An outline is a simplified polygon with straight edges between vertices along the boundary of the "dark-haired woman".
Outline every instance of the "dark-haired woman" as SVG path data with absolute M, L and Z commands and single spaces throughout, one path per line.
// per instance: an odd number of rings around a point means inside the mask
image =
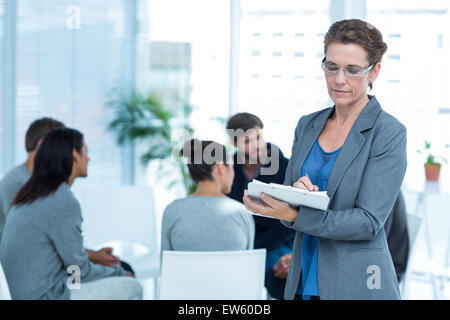
M 191 177 L 197 184 L 196 192 L 185 198 L 176 200 L 169 204 L 165 210 L 162 223 L 161 254 L 165 250 L 190 251 L 212 251 L 245 250 L 253 249 L 254 235 L 254 220 L 244 205 L 227 197 L 226 194 L 230 192 L 234 176 L 232 159 L 227 153 L 223 145 L 210 141 L 190 140 L 183 149 L 183 154 L 188 160 L 188 167 Z
M 329 95 L 335 106 L 304 116 L 299 120 L 284 184 L 312 191 L 327 191 L 330 201 L 326 211 L 306 207 L 292 208 L 286 203 L 262 194 L 261 198 L 268 206 L 263 206 L 250 199 L 246 192 L 243 199 L 248 209 L 266 215 L 278 217 L 288 227 L 296 230 L 292 258 L 285 291 L 285 299 L 400 299 L 400 294 L 396 274 L 387 243 L 384 225 L 399 193 L 406 168 L 406 129 L 398 120 L 384 111 L 375 97 L 367 94 L 367 89 L 372 87 L 380 71 L 381 59 L 387 48 L 380 33 L 374 26 L 357 19 L 338 21 L 332 25 L 325 36 L 324 57 L 322 64 Z
M 119 265 L 110 267 L 94 264 L 88 260 L 88 256 L 84 248 L 81 230 L 82 216 L 79 204 L 69 188 L 77 177 L 86 177 L 89 159 L 86 145 L 82 134 L 75 130 L 66 128 L 51 131 L 44 139 L 35 158 L 32 176 L 20 190 L 13 202 L 4 230 L 0 246 L 0 260 L 5 272 L 13 299 L 140 299 L 142 295 L 142 288 L 135 278 L 125 276 L 129 274 Z

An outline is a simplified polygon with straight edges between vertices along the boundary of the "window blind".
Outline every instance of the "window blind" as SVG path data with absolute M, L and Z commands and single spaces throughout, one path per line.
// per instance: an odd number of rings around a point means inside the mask
M 89 182 L 120 183 L 123 165 L 121 150 L 116 144 L 113 134 L 106 129 L 113 115 L 112 111 L 104 107 L 111 89 L 121 84 L 130 73 L 130 68 L 134 68 L 134 56 L 129 56 L 135 51 L 126 49 L 134 42 L 127 41 L 131 35 L 126 32 L 126 26 L 136 23 L 132 15 L 126 14 L 127 0 L 43 0 L 41 1 L 15 1 L 17 12 L 13 13 L 17 29 L 16 34 L 1 32 L 2 39 L 12 35 L 15 39 L 15 68 L 6 69 L 2 63 L 1 90 L 11 90 L 3 81 L 14 78 L 15 93 L 12 98 L 13 102 L 5 105 L 5 92 L 2 92 L 1 132 L 3 137 L 11 136 L 8 147 L 15 153 L 11 161 L 2 151 L 1 156 L 3 174 L 13 166 L 24 161 L 26 154 L 24 143 L 25 133 L 30 123 L 37 118 L 48 116 L 61 120 L 68 126 L 73 127 L 84 133 L 91 160 L 89 167 Z M 8 7 L 4 5 L 5 0 L 0 0 L 0 21 L 4 25 L 4 17 L 9 14 Z M 2 138 L 1 146 L 4 151 L 6 138 Z M 2 62 L 6 52 L 2 49 Z M 5 127 L 9 120 L 11 126 Z M 5 115 L 12 119 L 4 119 Z

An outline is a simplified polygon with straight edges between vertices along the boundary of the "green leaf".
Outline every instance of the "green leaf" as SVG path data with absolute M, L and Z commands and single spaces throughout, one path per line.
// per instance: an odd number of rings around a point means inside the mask
M 114 117 L 108 125 L 108 129 L 114 133 L 117 142 L 120 146 L 127 142 L 139 142 L 145 144 L 147 148 L 140 160 L 142 165 L 146 165 L 151 161 L 159 159 L 166 162 L 171 158 L 174 151 L 175 142 L 172 139 L 172 128 L 170 124 L 174 116 L 162 102 L 155 93 L 145 94 L 140 93 L 134 88 L 114 88 L 110 93 L 106 106 L 112 110 Z M 188 193 L 191 188 L 192 184 L 187 168 L 179 167 L 180 172 L 183 180 L 182 182 Z M 184 103 L 185 116 L 188 117 L 192 110 L 191 104 Z M 183 127 L 193 135 L 193 129 L 187 125 Z M 163 171 L 159 169 L 159 174 Z M 160 168 L 162 168 L 162 162 Z

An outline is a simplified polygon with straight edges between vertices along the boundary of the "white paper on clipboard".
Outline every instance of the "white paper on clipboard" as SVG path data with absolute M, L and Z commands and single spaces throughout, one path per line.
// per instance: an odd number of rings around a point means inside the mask
M 277 184 L 273 183 L 267 184 L 254 179 L 253 181 L 248 184 L 248 195 L 254 199 L 260 200 L 260 193 L 263 192 L 277 199 L 288 203 L 294 207 L 304 206 L 325 211 L 328 208 L 329 198 L 326 191 L 308 191 L 303 189 Z

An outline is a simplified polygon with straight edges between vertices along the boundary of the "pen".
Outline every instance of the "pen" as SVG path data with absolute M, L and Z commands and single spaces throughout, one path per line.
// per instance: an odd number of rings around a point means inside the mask
M 310 177 L 309 176 L 307 172 L 305 172 L 307 178 L 311 181 Z M 307 190 L 311 192 L 313 190 Z M 313 182 L 311 182 L 311 183 L 312 183 Z

